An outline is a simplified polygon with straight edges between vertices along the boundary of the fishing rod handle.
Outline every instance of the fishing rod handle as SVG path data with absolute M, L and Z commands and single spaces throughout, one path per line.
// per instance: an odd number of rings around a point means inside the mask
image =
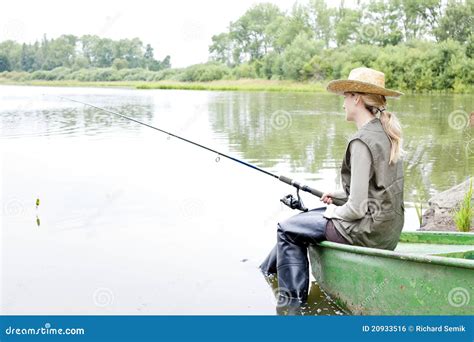
M 290 178 L 281 175 L 280 177 L 279 175 L 279 180 L 285 183 L 303 191 L 308 192 L 316 196 L 317 197 L 322 198 L 323 194 L 323 192 L 305 185 L 303 185 L 297 182 Z M 346 200 L 343 199 L 333 198 L 332 199 L 333 204 L 340 206 L 346 203 Z

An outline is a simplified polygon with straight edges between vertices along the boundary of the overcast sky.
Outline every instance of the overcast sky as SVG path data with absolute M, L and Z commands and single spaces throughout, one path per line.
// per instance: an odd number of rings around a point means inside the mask
M 182 67 L 197 63 L 206 62 L 208 58 L 208 47 L 211 43 L 212 35 L 227 31 L 230 21 L 234 21 L 255 3 L 270 2 L 276 4 L 283 10 L 290 10 L 296 0 L 185 0 L 149 1 L 139 0 L 117 0 L 113 1 L 95 0 L 66 1 L 52 0 L 35 1 L 17 0 L 5 0 L 2 4 L 0 14 L 0 41 L 11 39 L 22 42 L 34 42 L 46 34 L 48 38 L 55 38 L 62 34 L 72 34 L 79 36 L 86 34 L 93 34 L 114 39 L 139 37 L 145 44 L 150 43 L 155 50 L 155 58 L 161 59 L 170 54 L 173 67 Z M 339 4 L 340 0 L 328 1 L 332 5 Z M 301 4 L 308 0 L 299 0 Z

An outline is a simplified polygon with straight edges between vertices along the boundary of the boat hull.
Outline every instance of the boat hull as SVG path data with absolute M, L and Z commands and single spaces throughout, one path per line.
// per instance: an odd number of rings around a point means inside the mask
M 312 273 L 322 289 L 334 298 L 338 305 L 356 315 L 474 315 L 474 307 L 474 234 L 466 233 L 425 233 L 415 232 L 402 234 L 401 242 L 395 251 L 389 251 L 339 244 L 325 241 L 309 249 Z

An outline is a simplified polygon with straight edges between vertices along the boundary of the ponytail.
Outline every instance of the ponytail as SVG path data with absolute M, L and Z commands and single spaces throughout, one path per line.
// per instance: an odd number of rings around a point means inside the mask
M 402 142 L 402 137 L 401 126 L 399 121 L 397 117 L 393 114 L 385 110 L 380 112 L 380 120 L 385 131 L 391 143 L 391 150 L 389 164 L 396 163 L 400 157 L 402 150 L 401 146 Z
M 367 110 L 375 115 L 380 112 L 380 120 L 384 130 L 390 140 L 391 146 L 389 165 L 397 162 L 403 152 L 402 147 L 402 132 L 400 123 L 397 117 L 393 113 L 386 111 L 386 100 L 385 96 L 374 94 L 360 94 Z

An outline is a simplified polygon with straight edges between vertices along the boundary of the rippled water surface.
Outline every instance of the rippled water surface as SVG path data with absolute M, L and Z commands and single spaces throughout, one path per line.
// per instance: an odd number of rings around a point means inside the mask
M 56 88 L 0 86 L 0 142 L 2 168 L 1 287 L 1 311 L 11 314 L 277 314 L 272 289 L 257 268 L 275 242 L 277 222 L 296 213 L 280 204 L 279 199 L 293 190 L 286 185 L 254 170 L 218 156 L 133 122 L 58 97 L 66 97 L 113 110 L 240 158 L 272 172 L 296 178 L 322 190 L 333 190 L 340 182 L 338 174 L 347 139 L 356 129 L 344 119 L 341 98 L 330 94 L 159 90 L 149 91 L 91 88 Z M 388 105 L 399 115 L 405 130 L 407 215 L 405 229 L 414 230 L 419 226 L 413 204 L 426 201 L 430 196 L 462 181 L 474 172 L 474 131 L 465 127 L 467 114 L 473 110 L 472 97 L 444 95 L 440 96 L 407 96 Z M 343 312 L 313 283 L 306 314 L 339 314 Z M 305 204 L 310 207 L 322 206 L 318 199 L 304 193 Z M 41 205 L 34 206 L 38 197 Z

